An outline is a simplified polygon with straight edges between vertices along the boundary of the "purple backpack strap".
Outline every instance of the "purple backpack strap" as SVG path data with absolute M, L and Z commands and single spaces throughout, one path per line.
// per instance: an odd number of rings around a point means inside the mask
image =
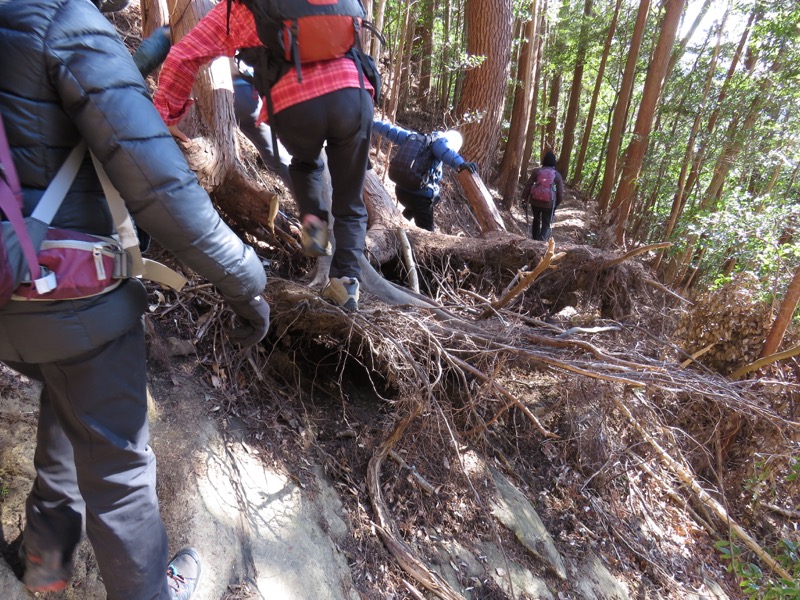
M 38 279 L 41 275 L 41 270 L 37 258 L 37 254 L 27 230 L 21 210 L 21 188 L 8 143 L 3 121 L 0 114 L 0 169 L 2 169 L 2 176 L 8 187 L 4 186 L 0 189 L 0 207 L 15 231 L 30 271 L 31 279 Z

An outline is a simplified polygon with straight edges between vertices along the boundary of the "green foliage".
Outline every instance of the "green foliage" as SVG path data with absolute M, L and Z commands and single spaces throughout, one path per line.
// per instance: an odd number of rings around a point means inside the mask
M 715 547 L 720 553 L 723 562 L 727 563 L 727 570 L 735 574 L 740 584 L 741 589 L 749 600 L 800 600 L 800 555 L 798 544 L 789 540 L 783 539 L 774 550 L 773 558 L 793 576 L 791 580 L 780 579 L 768 572 L 763 571 L 757 564 L 750 562 L 749 555 L 742 550 L 736 543 L 732 544 L 727 540 L 722 540 L 715 543 Z
M 800 205 L 766 198 L 755 198 L 743 189 L 739 188 L 729 193 L 724 204 L 717 210 L 700 213 L 687 212 L 685 225 L 675 236 L 679 246 L 690 237 L 699 238 L 705 251 L 704 260 L 707 276 L 713 280 L 719 281 L 718 275 L 722 265 L 732 258 L 736 259 L 736 271 L 751 271 L 766 285 L 762 291 L 765 300 L 775 295 L 782 295 L 800 261 L 800 237 L 786 234 L 800 229 Z M 776 290 L 770 282 L 781 281 Z

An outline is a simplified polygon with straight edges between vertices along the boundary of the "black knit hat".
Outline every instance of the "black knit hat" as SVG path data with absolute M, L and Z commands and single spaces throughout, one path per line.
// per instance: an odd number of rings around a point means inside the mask
M 542 166 L 549 167 L 555 167 L 557 163 L 556 157 L 552 151 L 548 150 L 543 156 L 542 161 Z

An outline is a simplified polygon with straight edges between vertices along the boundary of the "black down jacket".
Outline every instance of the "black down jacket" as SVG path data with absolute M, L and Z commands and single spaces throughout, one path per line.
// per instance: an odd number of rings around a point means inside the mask
M 153 106 L 145 82 L 112 24 L 101 14 L 90 0 L 0 0 L 0 109 L 24 192 L 25 214 L 29 214 L 70 151 L 83 138 L 103 165 L 136 222 L 179 260 L 215 285 L 228 300 L 248 300 L 263 292 L 267 278 L 259 257 L 224 224 Z M 65 358 L 104 343 L 128 330 L 146 308 L 146 293 L 135 279 L 104 296 L 80 301 L 56 302 L 12 302 L 0 311 L 0 360 L 43 362 Z M 98 179 L 88 155 L 52 225 L 102 235 L 111 234 L 113 226 Z

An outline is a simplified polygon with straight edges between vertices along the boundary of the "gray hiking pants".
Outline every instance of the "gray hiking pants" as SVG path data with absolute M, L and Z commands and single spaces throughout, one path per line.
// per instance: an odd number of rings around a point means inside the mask
M 23 537 L 26 548 L 32 554 L 60 551 L 68 562 L 80 539 L 84 516 L 86 533 L 92 545 L 109 600 L 165 600 L 170 597 L 165 574 L 169 551 L 156 497 L 156 462 L 148 441 L 145 342 L 140 314 L 124 313 L 146 297 L 138 282 L 130 282 L 104 299 L 59 303 L 64 309 L 55 313 L 44 306 L 58 303 L 22 303 L 9 309 L 28 313 L 15 318 L 26 321 L 38 312 L 39 330 L 32 335 L 42 335 L 41 329 L 55 332 L 50 344 L 57 345 L 59 326 L 81 316 L 100 318 L 105 303 L 117 309 L 117 322 L 128 323 L 128 330 L 98 347 L 70 357 L 41 363 L 2 360 L 10 367 L 42 383 L 35 458 L 36 477 L 26 505 L 26 523 Z M 7 333 L 2 326 L 9 321 L 1 318 L 0 333 Z M 11 335 L 2 342 L 14 342 Z
M 296 201 L 302 214 L 313 214 L 328 222 L 328 215 L 324 205 L 323 186 L 324 162 L 320 156 L 324 145 L 331 179 L 332 194 L 330 211 L 334 219 L 333 230 L 335 248 L 330 267 L 330 277 L 352 276 L 361 281 L 359 258 L 364 252 L 368 216 L 362 193 L 369 153 L 373 113 L 373 103 L 369 92 L 358 88 L 345 88 L 291 106 L 274 115 L 274 126 L 281 142 L 293 157 L 289 169 Z

